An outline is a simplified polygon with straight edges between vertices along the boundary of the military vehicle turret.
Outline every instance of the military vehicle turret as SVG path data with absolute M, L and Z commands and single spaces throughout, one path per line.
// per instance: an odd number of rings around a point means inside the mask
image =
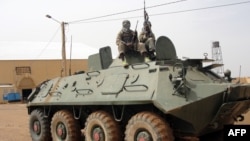
M 230 82 L 230 76 L 226 75 L 228 78 L 221 77 L 212 71 L 212 69 L 222 64 L 212 64 L 205 66 L 203 62 L 213 62 L 205 56 L 203 59 L 178 59 L 174 45 L 170 39 L 164 36 L 160 36 L 156 42 L 156 59 L 148 62 L 143 62 L 143 58 L 136 52 L 130 53 L 125 56 L 130 66 L 124 67 L 119 59 L 113 59 L 110 47 L 105 47 L 100 49 L 99 53 L 89 56 L 89 70 L 85 72 L 77 73 L 73 75 L 64 77 L 58 77 L 41 83 L 37 88 L 33 90 L 28 99 L 27 107 L 30 118 L 29 123 L 30 132 L 32 140 L 46 141 L 50 140 L 77 141 L 75 140 L 98 141 L 162 141 L 187 140 L 197 140 L 201 137 L 212 133 L 221 132 L 224 124 L 233 124 L 237 118 L 249 109 L 250 101 L 250 86 L 245 84 L 239 84 Z

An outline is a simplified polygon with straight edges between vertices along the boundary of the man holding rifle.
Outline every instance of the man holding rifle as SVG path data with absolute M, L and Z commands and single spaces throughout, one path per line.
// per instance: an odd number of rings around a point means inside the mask
M 152 26 L 150 20 L 149 22 L 149 17 L 146 11 L 145 2 L 144 0 L 144 21 L 142 30 L 139 36 L 139 40 L 140 42 L 145 44 L 145 47 L 148 52 L 150 59 L 153 60 L 155 59 L 155 54 L 154 56 L 155 48 L 155 37 L 154 33 L 153 33 L 151 28 Z
M 141 32 L 139 36 L 139 40 L 140 42 L 145 44 L 145 47 L 147 51 L 148 51 L 150 55 L 154 55 L 155 49 L 155 36 L 151 29 L 151 25 L 150 21 L 145 21 L 143 25 L 142 31 Z M 149 57 L 152 59 L 152 56 Z
M 136 31 L 131 30 L 130 27 L 131 25 L 129 20 L 124 20 L 122 23 L 122 28 L 120 32 L 118 34 L 116 39 L 116 43 L 118 47 L 119 54 L 119 58 L 122 59 L 124 65 L 126 65 L 125 54 L 126 53 L 130 50 L 138 51 L 139 52 L 145 57 L 145 61 L 149 61 L 149 59 L 147 57 L 147 52 L 145 47 L 143 43 L 141 43 L 138 41 L 138 37 L 136 29 L 134 30 Z M 137 25 L 136 26 L 137 28 Z

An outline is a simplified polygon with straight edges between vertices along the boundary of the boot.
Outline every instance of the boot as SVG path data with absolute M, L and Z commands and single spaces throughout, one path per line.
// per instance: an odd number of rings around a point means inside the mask
M 125 56 L 124 53 L 120 53 L 119 57 L 123 62 L 125 60 Z
M 150 60 L 155 60 L 156 58 L 155 51 L 151 51 L 150 50 L 149 55 Z
M 121 53 L 119 56 L 119 57 L 122 61 L 123 66 L 126 67 L 128 66 L 128 62 L 127 64 L 124 53 Z
M 143 54 L 142 54 L 144 58 L 144 62 L 148 62 L 151 61 L 149 57 L 147 52 L 143 52 Z

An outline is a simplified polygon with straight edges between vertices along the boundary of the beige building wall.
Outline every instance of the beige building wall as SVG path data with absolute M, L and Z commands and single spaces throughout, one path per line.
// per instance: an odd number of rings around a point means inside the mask
M 240 77 L 242 78 L 237 78 L 233 80 L 233 82 L 238 83 L 250 83 L 250 77 Z
M 32 90 L 34 88 L 42 82 L 46 80 L 61 76 L 62 65 L 62 61 L 60 60 L 0 60 L 0 67 L 1 65 L 0 72 L 0 102 L 4 101 L 3 100 L 3 95 L 9 92 L 16 92 L 20 93 L 22 100 L 26 100 L 25 99 Z M 87 71 L 88 66 L 87 61 L 86 59 L 76 59 L 72 60 L 67 60 L 67 71 L 69 75 L 69 69 L 71 65 L 71 74 L 72 74 L 79 71 Z M 30 70 L 28 69 L 26 68 L 30 68 Z

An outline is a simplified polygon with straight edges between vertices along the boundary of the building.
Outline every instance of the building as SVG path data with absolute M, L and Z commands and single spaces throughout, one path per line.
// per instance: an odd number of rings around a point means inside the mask
M 238 83 L 250 83 L 250 77 L 242 77 L 240 78 L 235 78 L 233 81 L 233 82 Z
M 3 101 L 3 95 L 11 92 L 15 92 L 20 93 L 23 100 L 25 100 L 31 92 L 33 88 L 35 88 L 37 85 L 46 80 L 61 76 L 61 68 L 62 70 L 61 64 L 62 60 L 5 60 L 1 60 L 0 63 L 1 67 L 0 76 L 0 101 Z M 87 70 L 87 60 L 85 59 L 73 60 L 71 62 L 71 70 L 72 74 L 78 71 Z M 67 61 L 68 67 L 66 68 L 69 68 L 70 61 L 68 59 Z
M 0 67 L 1 65 L 0 74 L 0 103 L 3 102 L 3 98 L 5 94 L 12 93 L 19 93 L 21 96 L 21 100 L 25 101 L 34 88 L 42 82 L 46 80 L 61 76 L 62 72 L 63 65 L 61 57 L 61 47 L 60 43 L 54 43 L 50 46 L 46 46 L 46 48 L 40 43 L 20 42 L 16 43 L 10 42 L 0 42 L 0 53 L 1 51 L 0 60 Z M 67 57 L 66 64 L 67 72 L 68 75 L 72 75 L 76 72 L 83 71 L 88 71 L 88 66 L 87 59 L 89 55 L 97 53 L 99 49 L 92 48 L 82 44 L 76 44 L 73 47 L 71 54 L 66 53 Z M 72 55 L 72 59 L 67 59 L 71 56 Z

